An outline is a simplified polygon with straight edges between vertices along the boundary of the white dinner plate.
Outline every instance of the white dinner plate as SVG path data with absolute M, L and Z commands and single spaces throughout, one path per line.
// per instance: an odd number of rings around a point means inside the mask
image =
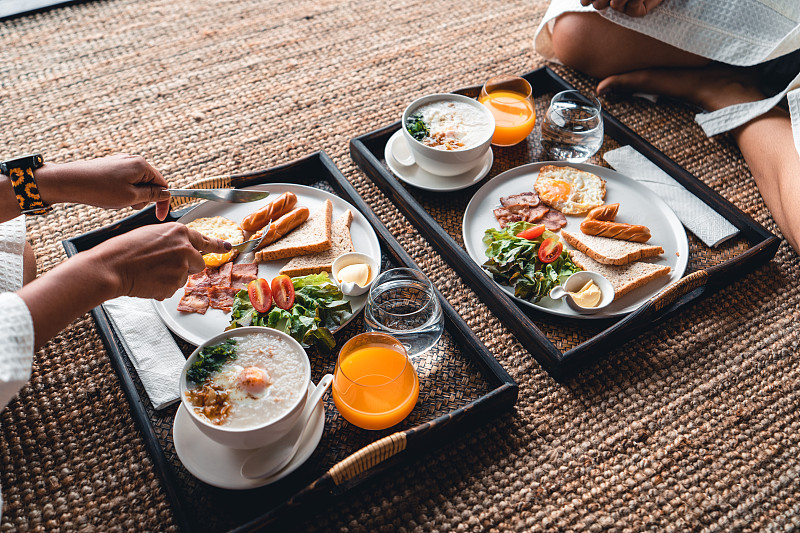
M 400 180 L 415 187 L 425 190 L 440 192 L 457 191 L 471 186 L 482 180 L 490 171 L 494 161 L 492 149 L 489 148 L 478 164 L 472 169 L 456 176 L 442 176 L 428 172 L 415 164 L 404 166 L 397 162 L 393 152 L 397 143 L 407 143 L 402 134 L 402 130 L 398 130 L 387 142 L 384 153 L 384 157 L 388 167 Z M 408 147 L 404 147 L 405 151 L 409 151 Z
M 304 440 L 287 466 L 272 476 L 260 479 L 247 479 L 240 474 L 243 463 L 256 450 L 238 450 L 226 447 L 209 438 L 198 428 L 182 404 L 177 411 L 173 426 L 173 440 L 178 457 L 189 472 L 202 481 L 218 488 L 237 490 L 256 488 L 271 484 L 287 476 L 301 466 L 312 454 L 321 440 L 325 422 L 324 397 L 314 409 Z M 289 431 L 298 435 L 302 429 L 298 426 Z M 309 396 L 316 387 L 310 382 L 308 392 Z
M 350 229 L 355 251 L 361 252 L 375 258 L 379 263 L 381 255 L 379 241 L 372 227 L 364 216 L 350 204 L 337 196 L 319 189 L 295 184 L 262 184 L 247 189 L 270 191 L 270 197 L 260 201 L 238 204 L 211 202 L 203 202 L 177 221 L 185 224 L 201 217 L 222 216 L 239 223 L 248 215 L 256 211 L 285 192 L 292 192 L 298 197 L 297 206 L 307 206 L 312 214 L 328 199 L 332 200 L 334 221 L 348 209 L 352 210 L 353 218 Z M 187 342 L 198 345 L 225 330 L 230 321 L 230 313 L 226 313 L 221 310 L 209 308 L 205 314 L 178 312 L 177 307 L 185 289 L 181 287 L 171 297 L 161 301 L 154 301 L 156 311 L 170 330 Z M 279 270 L 291 259 L 287 259 L 258 263 L 258 277 L 270 280 L 279 274 Z M 351 302 L 354 317 L 365 306 L 367 294 L 355 297 L 344 297 Z M 252 254 L 236 257 L 236 262 L 246 262 L 254 260 Z
M 652 236 L 648 244 L 661 245 L 665 254 L 646 261 L 668 266 L 672 269 L 669 275 L 655 280 L 624 295 L 610 304 L 607 309 L 592 315 L 581 315 L 569 308 L 563 300 L 553 300 L 546 297 L 535 304 L 523 299 L 516 300 L 537 309 L 555 315 L 586 319 L 595 319 L 622 316 L 633 311 L 668 285 L 680 279 L 686 270 L 689 255 L 688 240 L 681 222 L 667 204 L 642 184 L 613 170 L 589 164 L 566 164 L 558 162 L 541 162 L 520 166 L 498 175 L 476 192 L 465 210 L 462 228 L 466 250 L 475 262 L 481 265 L 487 260 L 482 239 L 486 229 L 500 227 L 492 211 L 500 205 L 500 198 L 509 195 L 534 190 L 534 185 L 540 168 L 545 165 L 569 166 L 596 174 L 606 181 L 605 204 L 620 203 L 617 221 L 648 226 Z M 579 226 L 585 215 L 567 217 L 566 231 L 580 233 Z M 513 288 L 506 286 L 498 285 L 506 292 L 513 297 Z M 566 250 L 572 247 L 564 243 Z

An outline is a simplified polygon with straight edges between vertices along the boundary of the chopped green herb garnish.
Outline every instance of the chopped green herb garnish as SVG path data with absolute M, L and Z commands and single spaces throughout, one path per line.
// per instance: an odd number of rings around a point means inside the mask
M 421 141 L 429 136 L 429 130 L 424 121 L 421 113 L 416 113 L 409 116 L 406 121 L 406 128 L 415 140 Z
M 202 384 L 215 372 L 219 370 L 224 363 L 237 357 L 235 348 L 237 340 L 233 339 L 228 339 L 217 345 L 207 347 L 200 351 L 195 361 L 190 367 L 187 372 L 187 376 L 193 383 Z

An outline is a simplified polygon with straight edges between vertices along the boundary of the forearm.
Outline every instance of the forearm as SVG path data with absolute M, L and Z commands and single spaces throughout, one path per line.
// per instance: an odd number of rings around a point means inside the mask
M 33 172 L 43 201 L 48 205 L 72 201 L 76 195 L 67 180 L 62 177 L 62 165 L 50 163 L 46 164 Z M 20 215 L 20 207 L 8 176 L 0 174 L 0 223 L 13 219 Z
M 34 326 L 35 348 L 38 349 L 74 320 L 104 301 L 117 296 L 119 291 L 117 279 L 99 256 L 90 250 L 82 253 L 66 261 L 49 272 L 21 288 L 17 293 L 25 302 L 31 314 Z
M 791 246 L 800 254 L 800 211 L 795 207 L 796 199 L 800 197 L 800 157 L 794 145 L 790 117 L 785 111 L 777 108 L 734 130 L 733 134 L 749 167 L 761 194 L 774 219 Z
M 157 170 L 140 157 L 120 154 L 99 159 L 56 164 L 48 163 L 33 172 L 41 198 L 48 205 L 59 203 L 79 203 L 107 208 L 116 209 L 132 206 L 137 209 L 145 207 L 149 202 L 157 202 L 156 215 L 161 221 L 165 218 L 169 208 L 169 194 L 166 190 L 167 183 Z M 0 222 L 19 216 L 20 209 L 8 176 L 0 176 Z

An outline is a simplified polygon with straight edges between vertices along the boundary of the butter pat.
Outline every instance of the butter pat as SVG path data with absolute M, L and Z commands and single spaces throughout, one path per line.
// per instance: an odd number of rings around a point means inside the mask
M 363 287 L 367 285 L 370 279 L 370 269 L 369 265 L 360 263 L 344 266 L 338 273 L 337 278 L 340 283 L 344 283 L 348 282 L 357 284 L 358 286 Z
M 582 307 L 591 308 L 596 307 L 600 302 L 602 297 L 602 293 L 598 286 L 593 281 L 589 281 L 577 292 L 569 292 L 576 304 Z

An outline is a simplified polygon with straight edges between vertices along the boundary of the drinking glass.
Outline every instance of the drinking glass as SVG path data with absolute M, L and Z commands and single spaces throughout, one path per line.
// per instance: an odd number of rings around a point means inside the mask
M 597 97 L 584 95 L 578 91 L 568 90 L 555 94 L 542 122 L 541 145 L 552 159 L 573 162 L 583 162 L 596 153 L 602 145 L 604 132 L 601 111 L 601 105 Z
M 442 309 L 433 285 L 429 279 L 420 271 L 407 268 L 398 268 L 383 272 L 375 279 L 369 292 L 364 314 L 367 331 L 383 332 L 393 336 L 403 344 L 408 354 L 412 358 L 428 350 L 438 342 L 444 327 Z
M 371 332 L 360 334 L 349 340 L 342 348 L 337 359 L 332 390 L 333 399 L 337 409 L 347 421 L 363 429 L 376 430 L 388 428 L 400 422 L 413 410 L 419 396 L 419 380 L 402 343 L 391 336 L 383 333 Z
M 483 85 L 478 100 L 490 110 L 495 119 L 495 132 L 492 138 L 492 144 L 496 146 L 512 146 L 524 140 L 533 130 L 535 123 L 535 109 L 531 85 L 524 78 L 508 75 L 502 75 L 491 78 Z

